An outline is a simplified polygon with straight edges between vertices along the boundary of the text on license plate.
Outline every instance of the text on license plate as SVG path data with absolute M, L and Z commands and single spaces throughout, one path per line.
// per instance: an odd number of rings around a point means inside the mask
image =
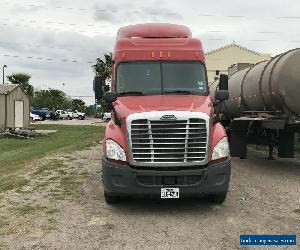
M 161 188 L 161 199 L 175 198 L 179 198 L 179 188 Z

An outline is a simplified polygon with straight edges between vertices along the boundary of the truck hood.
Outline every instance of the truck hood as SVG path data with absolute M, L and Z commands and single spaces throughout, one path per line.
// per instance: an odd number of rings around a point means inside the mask
M 155 111 L 173 110 L 180 111 L 185 111 L 200 112 L 205 113 L 211 117 L 213 113 L 213 102 L 210 96 L 184 95 L 157 95 L 153 96 L 134 96 L 118 97 L 117 101 L 114 102 L 114 107 L 118 114 L 122 119 L 126 119 L 129 114 L 135 113 Z

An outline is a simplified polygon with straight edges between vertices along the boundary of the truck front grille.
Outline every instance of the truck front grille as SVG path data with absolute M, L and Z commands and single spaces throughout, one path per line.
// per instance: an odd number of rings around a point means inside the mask
M 205 160 L 207 156 L 207 128 L 205 119 L 195 118 L 189 118 L 191 119 L 173 120 L 170 121 L 162 120 L 136 119 L 131 121 L 131 143 L 132 157 L 135 162 L 142 163 L 175 163 L 200 162 Z

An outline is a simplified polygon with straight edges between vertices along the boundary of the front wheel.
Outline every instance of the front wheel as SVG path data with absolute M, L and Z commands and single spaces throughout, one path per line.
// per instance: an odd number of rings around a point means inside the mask
M 221 203 L 225 202 L 227 196 L 227 192 L 220 192 L 222 193 L 217 193 L 209 196 L 209 200 L 213 202 L 219 204 L 223 204 Z
M 115 204 L 119 202 L 120 201 L 120 197 L 118 196 L 113 196 L 106 193 L 104 193 L 105 202 L 110 205 L 111 204 Z

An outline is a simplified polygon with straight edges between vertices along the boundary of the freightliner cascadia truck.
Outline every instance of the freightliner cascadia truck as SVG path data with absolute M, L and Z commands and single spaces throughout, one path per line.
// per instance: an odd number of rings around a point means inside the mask
M 152 197 L 160 199 L 207 196 L 214 202 L 221 203 L 225 201 L 230 181 L 231 164 L 228 141 L 225 130 L 220 123 L 218 112 L 223 101 L 228 100 L 228 79 L 227 75 L 221 75 L 218 89 L 212 98 L 208 87 L 204 51 L 200 40 L 192 37 L 191 31 L 187 27 L 170 24 L 139 24 L 120 28 L 118 32 L 113 57 L 111 92 L 102 93 L 105 85 L 101 76 L 96 76 L 94 80 L 94 87 L 96 99 L 102 99 L 111 105 L 112 118 L 107 125 L 103 141 L 102 176 L 105 201 L 110 204 L 119 201 L 121 197 L 136 196 Z

